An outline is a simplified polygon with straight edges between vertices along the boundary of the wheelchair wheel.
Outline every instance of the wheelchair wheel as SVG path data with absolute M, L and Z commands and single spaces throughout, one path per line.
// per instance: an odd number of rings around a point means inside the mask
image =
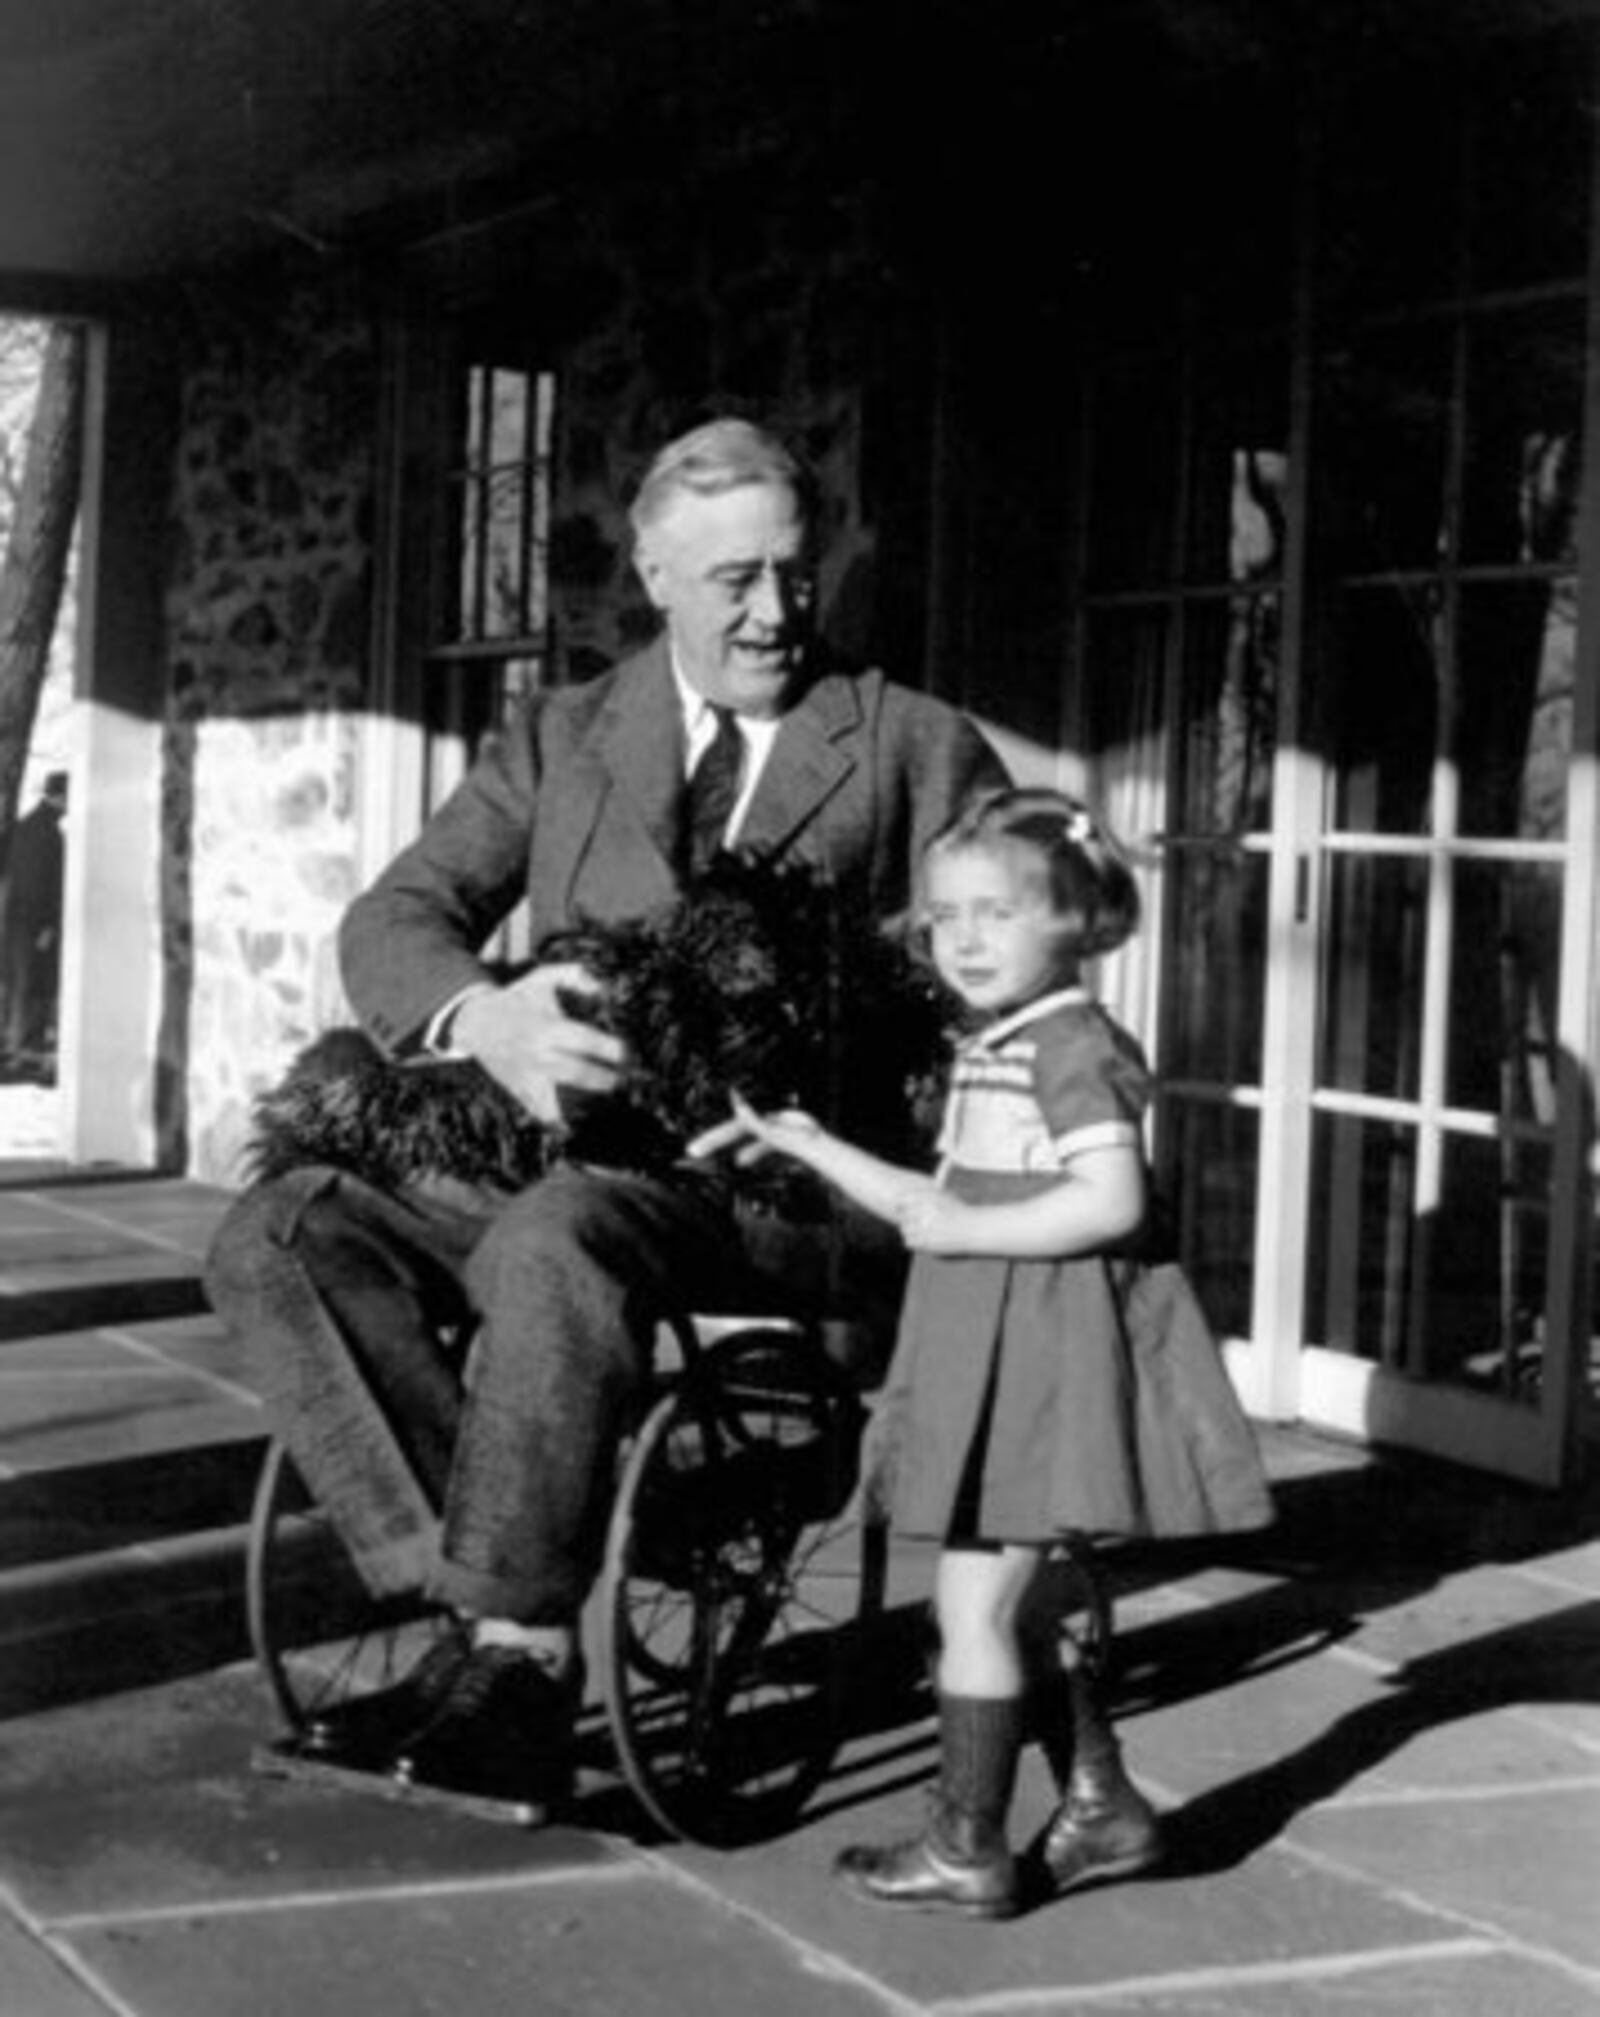
M 284 1444 L 274 1439 L 268 1446 L 255 1493 L 246 1551 L 246 1603 L 250 1643 L 289 1736 L 300 1734 L 313 1716 L 399 1679 L 444 1627 L 447 1618 L 417 1596 L 377 1600 L 366 1591 L 325 1516 L 313 1505 Z
M 802 1335 L 752 1328 L 712 1344 L 649 1413 L 628 1454 L 610 1528 L 598 1623 L 602 1677 L 612 1734 L 627 1781 L 652 1818 L 674 1837 L 715 1844 L 755 1839 L 791 1819 L 826 1771 L 836 1741 L 843 1688 L 864 1627 L 882 1607 L 887 1553 L 885 1530 L 860 1518 L 855 1490 L 864 1408 L 846 1379 Z

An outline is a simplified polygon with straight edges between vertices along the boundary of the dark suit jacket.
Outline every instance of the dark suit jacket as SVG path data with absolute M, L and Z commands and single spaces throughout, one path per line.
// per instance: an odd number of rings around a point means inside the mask
M 342 970 L 353 1005 L 371 1034 L 391 1051 L 412 1046 L 440 1006 L 483 974 L 475 952 L 524 895 L 529 897 L 534 941 L 584 920 L 621 922 L 670 901 L 677 888 L 672 858 L 684 759 L 681 711 L 664 638 L 590 683 L 539 695 L 518 724 L 495 742 L 418 838 L 349 909 L 341 933 Z M 826 669 L 785 716 L 738 837 L 740 845 L 824 871 L 848 899 L 887 917 L 906 905 L 921 849 L 972 791 L 1006 783 L 1002 763 L 969 720 L 944 702 L 890 682 L 880 672 Z

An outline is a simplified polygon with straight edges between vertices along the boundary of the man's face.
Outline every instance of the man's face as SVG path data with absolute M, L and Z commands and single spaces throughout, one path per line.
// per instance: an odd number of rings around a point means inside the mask
M 649 596 L 663 615 L 684 676 L 707 700 L 751 716 L 770 717 L 783 710 L 800 670 L 812 633 L 814 586 L 809 535 L 796 499 L 785 487 L 766 483 L 745 485 L 714 495 L 678 494 L 640 540 L 636 563 Z

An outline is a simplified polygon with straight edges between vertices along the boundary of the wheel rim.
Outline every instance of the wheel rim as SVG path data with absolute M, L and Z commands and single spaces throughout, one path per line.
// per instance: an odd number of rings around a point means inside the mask
M 443 1627 L 445 1616 L 414 1596 L 377 1601 L 366 1592 L 325 1516 L 313 1506 L 285 1445 L 275 1440 L 268 1445 L 256 1490 L 246 1550 L 246 1608 L 251 1646 L 287 1732 L 299 1733 L 314 1716 L 351 1698 L 388 1685 L 406 1671 Z
M 869 1543 L 849 1503 L 861 1410 L 845 1382 L 790 1333 L 761 1332 L 730 1337 L 708 1351 L 699 1370 L 655 1406 L 633 1446 L 618 1495 L 604 1582 L 603 1672 L 613 1733 L 628 1782 L 654 1819 L 674 1836 L 716 1843 L 757 1836 L 789 1819 L 827 1768 L 851 1630 L 882 1603 L 882 1536 Z

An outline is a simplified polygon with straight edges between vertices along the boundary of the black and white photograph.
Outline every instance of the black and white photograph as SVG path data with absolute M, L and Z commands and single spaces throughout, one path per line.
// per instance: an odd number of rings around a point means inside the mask
M 0 2017 L 1594 2017 L 1600 1980 L 1600 0 L 0 0 Z

